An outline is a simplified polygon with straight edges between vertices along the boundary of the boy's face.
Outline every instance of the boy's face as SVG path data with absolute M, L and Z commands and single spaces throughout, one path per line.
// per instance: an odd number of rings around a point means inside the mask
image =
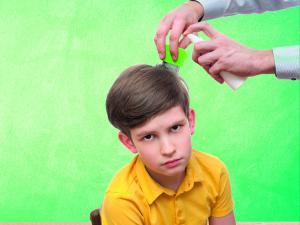
M 176 177 L 181 176 L 185 174 L 185 170 L 190 158 L 192 149 L 191 142 L 191 136 L 194 132 L 195 116 L 194 111 L 190 110 L 188 119 L 180 106 L 174 106 L 165 112 L 158 115 L 151 119 L 141 126 L 131 129 L 131 139 L 124 134 L 120 132 L 119 137 L 120 141 L 130 150 L 134 153 L 138 153 L 146 168 L 149 173 L 153 178 Z

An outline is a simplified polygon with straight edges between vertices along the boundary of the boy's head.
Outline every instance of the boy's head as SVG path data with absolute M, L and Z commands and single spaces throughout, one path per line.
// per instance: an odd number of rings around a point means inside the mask
M 186 85 L 180 77 L 162 66 L 137 65 L 126 69 L 114 83 L 107 97 L 106 105 L 109 121 L 116 127 L 121 130 L 119 137 L 120 141 L 133 153 L 138 153 L 145 167 L 152 178 L 162 185 L 167 187 L 165 182 L 170 177 L 179 180 L 183 179 L 187 165 L 190 159 L 191 153 L 191 136 L 194 131 L 194 111 L 189 108 L 189 99 Z
M 109 120 L 113 125 L 129 137 L 131 138 L 130 129 L 142 125 L 148 120 L 157 115 L 166 111 L 172 107 L 178 105 L 180 106 L 187 117 L 189 114 L 189 99 L 187 87 L 183 80 L 176 74 L 169 70 L 163 65 L 152 66 L 148 65 L 135 65 L 122 72 L 109 91 L 106 102 L 106 108 Z

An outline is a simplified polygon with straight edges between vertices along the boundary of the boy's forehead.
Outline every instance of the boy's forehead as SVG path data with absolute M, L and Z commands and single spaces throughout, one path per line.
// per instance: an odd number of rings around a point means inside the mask
M 175 106 L 171 108 L 162 113 L 159 114 L 150 119 L 143 124 L 137 127 L 131 129 L 131 133 L 133 134 L 133 133 L 137 134 L 146 132 L 151 131 L 158 131 L 167 127 L 171 126 L 175 123 L 181 122 L 187 120 L 187 119 L 186 115 L 181 107 L 182 106 Z

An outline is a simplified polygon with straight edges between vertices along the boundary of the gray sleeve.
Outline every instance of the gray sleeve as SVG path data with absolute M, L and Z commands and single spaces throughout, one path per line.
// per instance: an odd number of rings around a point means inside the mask
M 292 46 L 290 47 L 285 47 L 275 48 L 274 47 L 273 52 L 275 63 L 275 73 L 278 79 L 286 79 L 299 80 L 299 72 L 300 74 L 299 67 L 300 62 L 299 53 L 300 49 L 299 46 Z
M 299 0 L 197 0 L 203 7 L 204 11 L 204 15 L 202 20 L 214 19 L 215 18 L 232 15 L 239 14 L 261 13 L 267 11 L 273 11 L 282 9 L 299 5 Z

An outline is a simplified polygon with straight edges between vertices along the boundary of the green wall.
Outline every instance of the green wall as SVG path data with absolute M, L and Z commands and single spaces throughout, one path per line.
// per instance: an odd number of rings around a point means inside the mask
M 183 1 L 115 1 L 80 1 L 76 0 L 62 1 L 11 0 L 1 2 L 0 7 L 0 195 L 0 221 L 88 221 L 90 211 L 100 206 L 105 189 L 114 173 L 134 156 L 118 143 L 117 132 L 107 121 L 104 104 L 108 90 L 119 73 L 128 66 L 141 63 L 154 64 L 160 63 L 153 41 L 156 28 L 164 14 Z M 300 164 L 299 147 L 299 81 L 281 81 L 270 75 L 251 78 L 236 92 L 213 81 L 190 57 L 180 72 L 189 85 L 192 105 L 197 114 L 197 126 L 193 141 L 194 148 L 216 155 L 226 163 L 230 170 L 237 221 L 300 221 L 299 191 Z M 229 17 L 211 21 L 212 25 L 220 31 L 247 46 L 262 49 L 299 43 L 299 7 L 276 12 L 254 15 Z M 187 52 L 191 57 L 191 46 Z

